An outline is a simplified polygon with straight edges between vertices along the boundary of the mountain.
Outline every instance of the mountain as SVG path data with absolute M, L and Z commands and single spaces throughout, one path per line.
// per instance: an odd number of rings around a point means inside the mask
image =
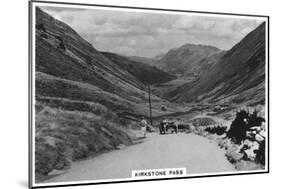
M 210 67 L 210 69 L 195 82 L 183 85 L 170 93 L 169 95 L 172 100 L 177 101 L 183 101 L 187 102 L 194 101 L 198 101 L 218 102 L 227 101 L 237 103 L 247 102 L 249 104 L 260 103 L 264 103 L 265 97 L 265 23 L 263 23 L 251 32 L 232 48 L 223 55 L 218 63 Z
M 37 7 L 36 9 L 36 101 L 49 105 L 53 105 L 61 99 L 60 105 L 67 103 L 79 101 L 88 107 L 88 104 L 93 102 L 98 103 L 118 113 L 129 112 L 138 115 L 147 114 L 146 105 L 148 96 L 147 91 L 146 84 L 165 82 L 170 80 L 174 77 L 153 67 L 140 63 L 131 61 L 121 56 L 110 53 L 102 53 L 97 50 L 70 27 L 64 23 L 54 18 Z M 157 102 L 162 100 L 152 94 L 152 101 Z
M 156 65 L 157 67 L 174 74 L 185 75 L 197 75 L 205 69 L 206 69 L 212 64 L 217 62 L 221 56 L 223 51 L 215 47 L 206 45 L 185 44 L 183 46 L 169 50 L 167 53 L 159 57 L 158 58 L 158 62 Z
M 130 58 L 129 58 L 112 53 L 108 52 L 101 53 L 114 63 L 131 74 L 135 76 L 138 80 L 145 84 L 153 84 L 164 83 L 172 80 L 176 78 L 176 77 L 163 71 L 158 69 L 158 68 L 150 66 L 147 64 L 141 62 L 130 60 Z

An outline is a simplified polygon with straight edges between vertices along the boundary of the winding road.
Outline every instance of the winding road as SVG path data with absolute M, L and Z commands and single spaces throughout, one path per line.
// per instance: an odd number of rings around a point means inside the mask
M 186 168 L 186 174 L 207 173 L 224 172 L 235 171 L 233 165 L 227 161 L 223 150 L 213 143 L 210 143 L 206 138 L 193 134 L 185 134 L 185 133 L 161 135 L 157 133 L 149 133 L 147 138 L 141 143 L 129 146 L 119 150 L 115 150 L 107 153 L 102 154 L 94 158 L 73 163 L 72 167 L 65 173 L 48 180 L 46 182 L 65 182 L 72 181 L 95 180 L 105 179 L 130 178 L 133 170 L 155 169 L 166 168 Z

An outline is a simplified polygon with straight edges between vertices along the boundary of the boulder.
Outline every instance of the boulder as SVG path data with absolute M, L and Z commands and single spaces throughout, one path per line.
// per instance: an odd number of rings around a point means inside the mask
M 66 172 L 65 170 L 59 170 L 55 169 L 48 173 L 49 176 L 53 176 L 62 174 Z
M 116 149 L 120 150 L 126 147 L 127 146 L 123 144 L 119 144 L 116 148 Z
M 266 139 L 262 136 L 263 135 L 257 134 L 255 136 L 256 141 L 261 142 Z

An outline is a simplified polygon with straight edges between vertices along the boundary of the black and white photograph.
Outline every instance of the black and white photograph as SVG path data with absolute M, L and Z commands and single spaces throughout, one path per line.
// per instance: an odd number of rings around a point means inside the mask
M 31 187 L 64 186 L 82 184 L 94 184 L 175 179 L 186 179 L 200 177 L 261 173 L 269 173 L 269 88 L 269 67 L 268 40 L 269 16 L 260 15 L 191 11 L 150 8 L 95 5 L 87 4 L 39 2 L 33 1 L 29 5 L 30 60 L 29 64 L 30 96 L 29 150 L 30 154 L 29 169 L 29 183 Z

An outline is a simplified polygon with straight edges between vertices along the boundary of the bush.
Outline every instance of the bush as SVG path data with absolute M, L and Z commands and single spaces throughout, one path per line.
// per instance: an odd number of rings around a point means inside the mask
M 216 123 L 213 119 L 206 117 L 202 118 L 196 118 L 189 121 L 189 123 L 193 124 L 195 127 L 204 126 L 215 125 Z
M 236 117 L 234 121 L 233 121 L 227 134 L 228 137 L 232 139 L 236 144 L 240 143 L 246 139 L 247 137 L 247 131 L 248 131 L 253 127 L 261 126 L 263 121 L 265 121 L 264 118 L 260 117 L 257 116 L 257 111 L 255 110 L 252 114 L 244 110 L 240 110 L 240 111 L 236 113 Z
M 220 125 L 212 127 L 208 127 L 204 130 L 212 134 L 222 135 L 222 134 L 226 133 L 226 131 L 227 127 L 225 126 L 218 126 Z
M 227 134 L 228 137 L 232 139 L 235 143 L 240 143 L 244 140 L 246 139 L 246 135 L 247 127 L 246 119 L 249 117 L 248 112 L 244 111 L 246 110 L 241 110 L 241 111 L 236 113 L 236 117 L 234 121 L 233 121 Z

